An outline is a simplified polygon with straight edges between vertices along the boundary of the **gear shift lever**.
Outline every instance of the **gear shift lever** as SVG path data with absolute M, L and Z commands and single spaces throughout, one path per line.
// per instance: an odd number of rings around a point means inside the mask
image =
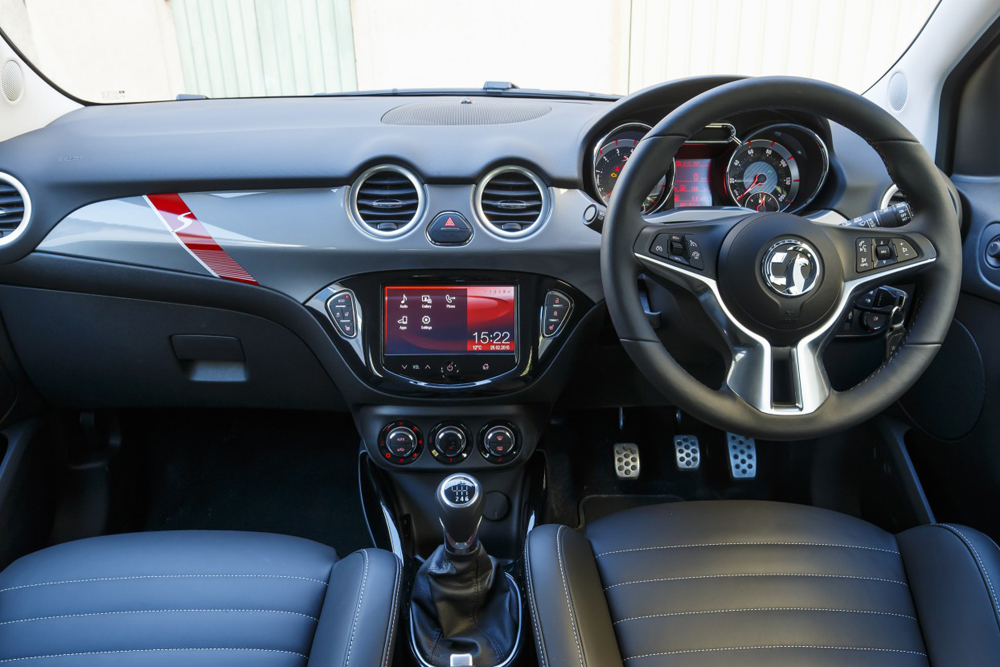
M 481 483 L 471 475 L 458 472 L 445 478 L 437 488 L 435 497 L 440 508 L 440 519 L 445 541 L 421 566 L 416 574 L 411 597 L 411 642 L 422 664 L 437 667 L 460 665 L 488 667 L 507 663 L 516 650 L 520 621 L 520 603 L 517 588 L 499 566 L 496 560 L 488 555 L 478 537 L 484 506 L 484 493 Z
M 472 552 L 478 546 L 478 532 L 483 514 L 483 496 L 482 487 L 476 478 L 466 474 L 458 473 L 445 478 L 438 487 L 436 497 L 441 510 L 440 520 L 444 533 L 445 545 L 450 553 L 462 555 Z

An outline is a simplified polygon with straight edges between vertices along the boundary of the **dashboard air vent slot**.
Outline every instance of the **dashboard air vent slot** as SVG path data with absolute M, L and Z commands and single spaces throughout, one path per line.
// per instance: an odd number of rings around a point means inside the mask
M 549 205 L 548 189 L 535 174 L 523 168 L 512 166 L 505 166 L 492 171 L 476 187 L 475 202 L 478 214 L 489 230 L 506 237 L 521 237 L 533 232 L 547 216 Z
M 0 173 L 0 246 L 9 243 L 22 233 L 26 227 L 30 216 L 30 201 L 23 185 L 11 176 Z
M 365 231 L 380 236 L 398 236 L 409 230 L 421 217 L 424 201 L 421 184 L 414 174 L 403 168 L 393 165 L 381 165 L 365 171 L 353 184 L 349 195 L 351 211 L 356 221 Z

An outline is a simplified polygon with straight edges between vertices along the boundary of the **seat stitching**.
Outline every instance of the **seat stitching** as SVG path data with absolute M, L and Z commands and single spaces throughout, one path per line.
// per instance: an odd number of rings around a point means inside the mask
M 748 608 L 713 610 L 689 611 L 654 614 L 631 617 L 616 621 L 614 625 L 636 620 L 680 616 L 750 612 L 785 611 L 810 612 L 825 612 L 882 615 L 891 616 L 913 620 L 917 620 L 913 615 L 873 610 L 863 610 L 820 608 L 786 607 L 775 607 L 773 608 Z
M 907 582 L 883 578 L 854 575 L 848 575 L 813 573 L 735 573 L 729 574 L 701 575 L 681 577 L 669 577 L 639 580 L 618 583 L 605 587 L 604 592 L 617 587 L 636 584 L 705 579 L 751 577 L 804 577 L 835 578 L 884 582 L 896 584 L 908 587 Z
M 565 572 L 563 553 L 563 543 L 562 536 L 566 526 L 560 526 L 557 530 L 556 540 L 557 552 L 557 559 L 559 564 L 562 581 L 570 619 L 581 667 L 585 666 L 580 639 L 572 604 L 569 593 L 569 587 Z
M 655 550 L 690 548 L 715 547 L 748 546 L 797 546 L 820 547 L 854 549 L 875 551 L 898 555 L 899 551 L 888 549 L 868 546 L 824 543 L 780 542 L 762 542 L 737 542 L 715 543 L 704 543 L 642 547 L 614 550 L 601 553 L 594 556 L 598 558 L 608 555 Z
M 913 655 L 926 657 L 926 653 L 922 652 L 902 649 L 871 647 L 800 645 L 769 645 L 765 646 L 746 646 L 680 650 L 651 653 L 625 658 L 625 661 L 654 657 L 711 652 L 759 650 L 782 649 L 796 649 L 839 650 L 895 653 Z
M 196 578 L 265 578 L 288 579 L 307 581 L 328 585 L 326 581 L 313 578 L 291 575 L 269 574 L 167 574 L 165 575 L 143 575 L 91 578 L 55 581 L 26 584 L 0 589 L 0 593 L 43 586 L 98 582 L 153 579 Z
M 390 619 L 389 628 L 383 653 L 382 665 L 384 667 L 388 664 L 390 652 L 392 649 L 398 612 L 397 604 L 399 589 L 400 591 L 401 564 L 398 558 L 394 554 L 395 571 L 393 595 L 390 607 Z
M 985 580 L 991 593 L 995 615 L 1000 619 L 1000 602 L 998 602 L 997 595 L 988 571 L 975 546 L 963 533 L 954 526 L 949 524 L 936 524 L 951 531 L 959 537 L 971 551 L 977 562 L 982 576 Z
M 538 647 L 538 651 L 541 664 L 540 667 L 547 667 L 547 658 L 542 638 L 539 614 L 538 614 L 535 602 L 533 578 L 531 570 L 530 549 L 530 532 L 525 538 L 524 560 L 525 564 L 525 571 L 529 602 L 531 609 L 532 622 L 535 630 L 536 640 Z
M 165 648 L 131 649 L 89 651 L 28 656 L 14 658 L 0 659 L 0 663 L 8 663 L 27 660 L 95 655 L 127 654 L 157 652 L 181 652 L 208 651 L 221 652 L 225 651 L 244 652 L 256 652 L 292 655 L 307 659 L 307 655 L 298 652 L 278 649 L 213 647 L 193 648 Z
M 0 626 L 22 623 L 67 618 L 93 617 L 104 616 L 140 614 L 175 613 L 212 613 L 225 612 L 248 613 L 264 613 L 294 615 L 317 621 L 316 617 L 303 613 L 283 610 L 261 609 L 227 608 L 217 608 L 213 609 L 165 609 L 143 610 L 132 610 L 97 612 L 68 614 L 55 615 L 0 621 Z
M 363 575 L 354 617 L 345 663 L 345 667 L 349 667 L 353 646 L 353 642 L 355 638 L 368 577 L 369 567 L 369 556 L 365 550 L 361 550 L 360 552 L 364 560 L 364 564 Z

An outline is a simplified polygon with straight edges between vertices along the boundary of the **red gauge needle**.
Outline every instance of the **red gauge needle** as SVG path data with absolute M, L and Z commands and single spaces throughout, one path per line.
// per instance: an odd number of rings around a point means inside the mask
M 737 201 L 745 197 L 756 187 L 763 184 L 765 179 L 759 181 L 760 177 L 764 175 L 761 173 L 756 174 L 752 183 L 750 184 L 745 192 L 737 198 Z

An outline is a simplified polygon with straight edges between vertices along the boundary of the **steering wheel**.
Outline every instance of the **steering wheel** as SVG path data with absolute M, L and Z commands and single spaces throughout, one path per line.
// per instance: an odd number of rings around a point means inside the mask
M 876 104 L 840 87 L 808 79 L 769 77 L 740 80 L 711 89 L 677 108 L 656 125 L 639 144 L 618 179 L 602 233 L 601 270 L 608 309 L 625 350 L 651 383 L 677 406 L 712 426 L 751 436 L 773 439 L 806 439 L 842 430 L 875 416 L 902 396 L 928 367 L 943 342 L 957 306 L 961 277 L 961 240 L 957 214 L 946 185 L 926 151 L 909 131 Z M 861 136 L 877 151 L 895 183 L 910 203 L 914 216 L 905 226 L 890 229 L 842 227 L 820 224 L 790 213 L 679 209 L 655 216 L 642 216 L 642 203 L 685 140 L 708 124 L 740 112 L 775 108 L 804 111 L 829 118 Z M 823 352 L 859 293 L 888 281 L 918 284 L 918 294 L 907 331 L 882 365 L 861 383 L 846 391 L 832 390 L 822 359 Z M 697 298 L 677 301 L 697 304 L 717 328 L 728 351 L 728 370 L 720 388 L 711 388 L 693 377 L 669 354 L 646 317 L 637 292 L 640 273 L 692 294 Z

